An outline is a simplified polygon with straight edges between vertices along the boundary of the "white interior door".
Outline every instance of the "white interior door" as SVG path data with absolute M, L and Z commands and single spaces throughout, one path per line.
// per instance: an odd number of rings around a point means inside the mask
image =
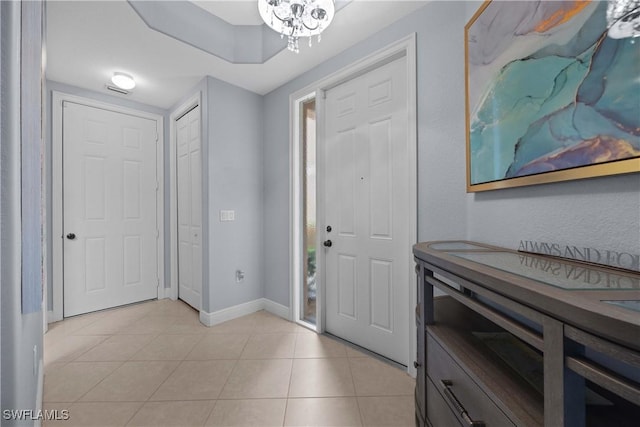
M 202 193 L 200 118 L 200 106 L 196 107 L 176 121 L 177 137 L 177 197 L 178 211 L 177 215 L 178 225 L 178 278 L 179 298 L 186 302 L 197 310 L 201 310 L 202 274 Z
M 157 298 L 158 276 L 158 234 L 156 202 L 158 188 L 157 177 L 157 121 L 64 101 L 63 107 L 63 221 L 64 317 L 150 299 Z
M 409 296 L 411 244 L 412 240 L 409 234 L 409 197 L 416 197 L 409 194 L 409 156 L 406 58 L 401 58 L 329 90 L 326 95 L 325 114 L 325 221 L 332 231 L 325 233 L 325 240 L 331 240 L 332 246 L 325 247 L 326 331 L 405 365 L 409 355 Z

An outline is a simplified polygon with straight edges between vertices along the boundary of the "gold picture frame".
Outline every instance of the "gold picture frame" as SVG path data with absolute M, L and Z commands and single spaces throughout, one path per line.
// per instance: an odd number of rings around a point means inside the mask
M 631 39 L 613 39 L 607 36 L 605 21 L 606 2 L 502 2 L 486 0 L 465 26 L 465 73 L 467 193 L 627 173 L 640 172 L 640 64 L 640 43 L 631 43 Z

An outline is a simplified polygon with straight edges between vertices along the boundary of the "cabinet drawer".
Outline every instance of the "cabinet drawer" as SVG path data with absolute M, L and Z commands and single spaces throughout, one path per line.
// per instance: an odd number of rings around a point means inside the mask
M 435 387 L 454 413 L 458 414 L 459 423 L 463 425 L 472 425 L 469 420 L 478 421 L 483 421 L 487 427 L 507 426 L 511 427 L 515 426 L 496 404 L 485 394 L 480 386 L 473 381 L 465 371 L 430 334 L 427 334 L 427 374 L 431 382 L 430 386 Z M 470 419 L 464 419 L 462 414 L 464 410 Z M 427 404 L 428 409 L 431 397 L 428 393 Z M 427 408 L 427 416 L 431 421 L 431 415 Z
M 436 389 L 430 379 L 427 379 L 426 383 L 427 399 L 427 423 L 430 425 L 440 427 L 462 427 L 462 425 L 447 404 L 443 398 Z

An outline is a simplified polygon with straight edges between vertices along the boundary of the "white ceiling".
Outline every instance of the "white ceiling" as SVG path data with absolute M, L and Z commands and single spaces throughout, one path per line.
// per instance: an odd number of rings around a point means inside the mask
M 235 25 L 259 25 L 263 23 L 258 11 L 256 0 L 222 0 L 218 1 L 208 0 L 196 0 L 192 2 L 210 13 L 217 16 L 229 23 Z
M 323 41 L 309 49 L 305 42 L 301 44 L 301 52 L 297 55 L 285 49 L 263 64 L 233 64 L 148 28 L 125 0 L 109 1 L 47 1 L 46 47 L 47 51 L 47 79 L 113 95 L 105 86 L 114 71 L 127 72 L 135 77 L 138 86 L 125 98 L 163 108 L 171 107 L 207 74 L 259 94 L 265 94 L 269 92 L 424 5 L 425 0 L 401 1 L 355 0 L 338 12 L 332 24 L 323 34 Z M 237 0 L 233 1 L 196 1 L 204 13 L 209 12 L 235 25 L 252 25 L 260 22 L 256 0 Z

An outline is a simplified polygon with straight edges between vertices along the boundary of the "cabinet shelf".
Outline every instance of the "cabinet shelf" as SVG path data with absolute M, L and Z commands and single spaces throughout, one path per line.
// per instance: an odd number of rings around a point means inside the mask
M 435 298 L 434 304 L 436 323 L 426 326 L 428 339 L 432 339 L 437 346 L 427 346 L 427 359 L 429 364 L 429 357 L 441 358 L 448 357 L 460 367 L 474 384 L 479 392 L 484 394 L 516 426 L 542 426 L 544 422 L 542 393 L 525 380 L 525 376 L 508 364 L 479 337 L 503 334 L 510 335 L 501 328 L 471 310 L 449 296 Z M 535 351 L 522 342 L 515 350 L 523 352 L 522 359 L 531 360 L 530 354 Z M 467 403 L 472 406 L 485 396 L 474 395 L 469 397 L 472 401 Z M 542 365 L 532 368 L 542 371 Z M 446 355 L 439 354 L 442 349 Z M 475 388 L 470 389 L 476 392 Z
M 609 301 L 640 301 L 640 274 L 630 271 L 610 270 L 602 266 L 526 254 L 473 242 L 433 242 L 414 245 L 418 281 L 416 315 L 417 333 L 416 423 L 420 426 L 557 426 L 574 427 L 635 426 L 640 417 L 640 313 Z M 585 285 L 580 275 L 557 277 L 556 271 L 576 271 L 577 267 L 592 279 Z M 626 286 L 606 289 L 612 278 Z M 553 270 L 537 268 L 550 263 L 558 267 Z M 444 296 L 434 297 L 434 287 L 443 292 Z

